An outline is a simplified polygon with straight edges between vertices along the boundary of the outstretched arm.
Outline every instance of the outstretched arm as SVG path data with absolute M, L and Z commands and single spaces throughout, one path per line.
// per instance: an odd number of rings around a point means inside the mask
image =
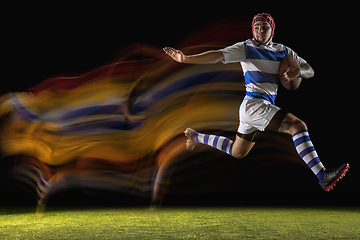
M 164 52 L 176 61 L 180 63 L 199 64 L 211 64 L 216 63 L 222 61 L 224 58 L 222 51 L 216 50 L 209 51 L 194 55 L 185 55 L 179 50 L 169 47 L 165 47 L 166 48 L 163 48 Z

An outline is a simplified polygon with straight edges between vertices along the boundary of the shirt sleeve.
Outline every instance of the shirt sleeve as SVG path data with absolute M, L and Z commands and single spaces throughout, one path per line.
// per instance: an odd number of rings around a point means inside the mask
M 291 48 L 287 47 L 286 46 L 287 52 L 287 56 L 294 58 L 299 64 L 301 66 L 305 66 L 303 65 L 307 64 L 306 60 L 305 60 L 297 55 L 298 54 L 294 52 Z
M 229 46 L 223 49 L 220 49 L 224 56 L 224 60 L 222 61 L 224 64 L 229 63 L 240 62 L 245 60 L 246 58 L 245 53 L 245 49 L 244 42 L 240 42 L 230 46 Z

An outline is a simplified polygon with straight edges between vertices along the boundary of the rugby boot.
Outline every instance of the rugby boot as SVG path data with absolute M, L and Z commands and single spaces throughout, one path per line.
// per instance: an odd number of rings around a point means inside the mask
M 191 152 L 192 151 L 194 150 L 196 143 L 193 138 L 196 132 L 194 129 L 188 128 L 184 131 L 186 137 L 188 138 L 187 143 L 186 141 L 186 146 L 187 150 Z
M 337 169 L 331 169 L 327 170 L 326 168 L 325 173 L 326 173 L 324 179 L 322 183 L 319 183 L 322 188 L 326 191 L 328 191 L 332 190 L 336 183 L 345 176 L 346 173 L 349 169 L 350 168 L 348 163 L 346 163 Z

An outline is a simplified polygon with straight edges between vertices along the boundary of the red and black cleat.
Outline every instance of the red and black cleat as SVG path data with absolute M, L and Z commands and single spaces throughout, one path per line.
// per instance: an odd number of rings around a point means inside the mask
M 346 173 L 349 169 L 350 168 L 348 163 L 346 163 L 337 169 L 324 170 L 326 174 L 322 183 L 320 183 L 320 185 L 325 191 L 329 191 L 332 190 L 336 183 L 345 176 Z

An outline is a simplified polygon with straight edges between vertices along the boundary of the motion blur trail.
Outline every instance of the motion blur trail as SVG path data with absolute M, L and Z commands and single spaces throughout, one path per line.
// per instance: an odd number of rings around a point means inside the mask
M 11 93 L 1 96 L 0 113 L 2 117 L 1 148 L 3 156 L 17 156 L 13 163 L 13 172 L 15 178 L 25 182 L 36 189 L 40 205 L 44 204 L 53 193 L 74 187 L 119 191 L 153 198 L 153 202 L 160 203 L 166 194 L 172 173 L 176 169 L 192 166 L 187 159 L 197 162 L 200 152 L 214 150 L 202 147 L 192 153 L 186 152 L 183 132 L 188 126 L 202 132 L 213 130 L 233 138 L 238 125 L 238 109 L 245 94 L 245 90 L 240 64 L 188 65 L 176 63 L 162 52 L 161 48 L 140 44 L 133 44 L 124 49 L 117 60 L 95 70 L 73 77 L 57 77 L 45 80 L 27 92 Z M 249 37 L 248 23 L 227 20 L 207 26 L 192 34 L 175 47 L 180 48 L 187 54 L 199 52 L 209 49 L 218 49 Z M 209 165 L 210 172 L 215 172 L 220 163 L 224 168 L 241 163 L 217 160 L 225 157 L 217 153 L 207 157 L 207 161 L 216 160 L 216 165 Z M 287 148 L 288 139 L 280 136 L 278 141 L 285 141 L 284 145 L 278 146 L 285 154 L 297 156 L 293 148 Z M 209 172 L 204 170 L 199 176 Z M 256 154 L 249 157 L 256 159 Z

